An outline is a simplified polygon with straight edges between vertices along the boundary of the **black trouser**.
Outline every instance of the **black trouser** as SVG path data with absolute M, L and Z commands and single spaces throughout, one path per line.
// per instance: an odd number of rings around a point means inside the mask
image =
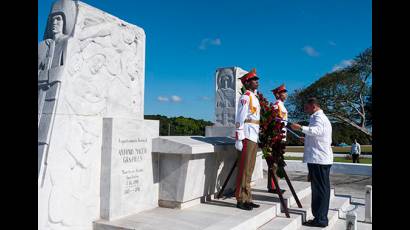
M 359 154 L 352 154 L 352 157 L 353 163 L 360 163 L 359 160 Z
M 312 202 L 311 206 L 314 219 L 318 224 L 328 225 L 328 216 L 327 218 L 329 208 L 330 196 L 330 181 L 329 176 L 331 165 L 326 165 L 314 164 L 308 163 L 308 167 L 309 173 L 311 180 L 312 198 Z

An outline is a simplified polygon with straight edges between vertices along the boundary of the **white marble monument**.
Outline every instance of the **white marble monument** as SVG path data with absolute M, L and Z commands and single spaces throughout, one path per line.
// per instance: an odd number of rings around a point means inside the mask
M 155 206 L 152 201 L 157 199 L 158 193 L 147 193 L 148 188 L 159 185 L 152 169 L 141 167 L 141 164 L 157 165 L 150 157 L 150 137 L 158 136 L 158 123 L 143 121 L 144 95 L 145 35 L 143 29 L 115 17 L 82 2 L 69 0 L 59 0 L 54 3 L 48 19 L 44 40 L 39 43 L 38 66 L 38 91 L 39 95 L 38 114 L 38 229 L 69 230 L 79 229 L 91 230 L 93 221 L 103 218 L 125 215 L 129 209 L 134 208 L 133 213 L 137 211 Z M 118 191 L 113 189 L 114 183 L 123 183 L 123 178 L 117 182 L 119 169 L 128 170 L 125 164 L 115 164 L 119 146 L 113 142 L 111 148 L 103 141 L 103 137 L 119 135 L 122 122 L 130 122 L 157 128 L 150 134 L 134 125 L 129 128 L 129 133 L 123 134 L 131 140 L 143 139 L 148 141 L 127 147 L 138 149 L 144 147 L 143 159 L 138 158 L 137 166 L 144 171 L 144 176 L 138 172 L 130 176 L 130 191 L 140 187 L 140 196 L 145 196 L 146 202 L 136 205 L 140 200 L 134 197 L 129 208 L 121 203 L 123 196 L 112 198 Z M 103 129 L 103 118 L 111 118 L 113 129 L 109 132 Z M 111 196 L 111 200 L 104 199 Z M 145 179 L 136 181 L 142 177 Z
M 237 109 L 237 103 L 239 99 L 241 91 L 242 84 L 239 78 L 248 72 L 238 67 L 226 67 L 224 68 L 217 68 L 215 76 L 215 125 L 206 127 L 206 136 L 213 137 L 230 136 L 234 136 L 235 124 L 235 116 Z

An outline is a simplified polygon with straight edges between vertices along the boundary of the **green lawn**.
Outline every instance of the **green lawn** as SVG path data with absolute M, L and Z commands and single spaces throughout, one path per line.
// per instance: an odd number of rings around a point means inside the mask
M 350 152 L 351 148 L 350 146 L 342 147 L 337 146 L 333 146 L 332 149 L 334 153 L 346 153 Z M 304 147 L 302 146 L 286 146 L 286 151 L 289 152 L 303 152 Z M 371 152 L 372 152 L 372 145 L 362 145 L 361 147 L 362 153 Z
M 343 162 L 352 163 L 352 161 L 351 159 L 347 159 L 343 157 L 334 157 L 334 162 Z M 360 163 L 368 164 L 372 164 L 372 158 L 360 158 Z M 302 157 L 292 157 L 286 156 L 286 153 L 285 156 L 285 160 L 302 160 Z

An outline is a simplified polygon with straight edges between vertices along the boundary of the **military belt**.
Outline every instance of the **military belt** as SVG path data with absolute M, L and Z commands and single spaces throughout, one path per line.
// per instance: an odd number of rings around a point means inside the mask
M 247 119 L 246 118 L 245 123 L 250 123 L 259 125 L 260 123 L 260 121 L 258 120 Z

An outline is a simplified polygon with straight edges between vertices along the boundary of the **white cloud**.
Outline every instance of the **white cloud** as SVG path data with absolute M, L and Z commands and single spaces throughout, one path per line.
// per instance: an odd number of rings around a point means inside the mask
M 332 72 L 340 70 L 349 66 L 353 64 L 353 60 L 351 59 L 349 60 L 343 60 L 339 63 L 333 66 L 332 71 Z
M 158 101 L 163 102 L 168 102 L 169 100 L 169 98 L 167 97 L 162 96 L 158 96 L 157 99 Z
M 333 41 L 329 41 L 328 44 L 332 46 L 336 46 L 336 43 Z
M 182 98 L 178 96 L 174 95 L 172 96 L 171 97 L 171 101 L 174 102 L 178 103 L 178 102 L 182 101 Z
M 312 57 L 316 57 L 320 55 L 319 54 L 313 47 L 309 46 L 304 46 L 302 49 L 306 54 Z
M 201 99 L 202 100 L 206 101 L 211 99 L 209 98 L 211 97 L 206 96 L 202 96 Z
M 222 39 L 218 38 L 213 39 L 207 38 L 204 39 L 203 38 L 198 48 L 201 50 L 206 50 L 209 46 L 213 45 L 214 46 L 220 46 L 221 44 L 221 40 Z

